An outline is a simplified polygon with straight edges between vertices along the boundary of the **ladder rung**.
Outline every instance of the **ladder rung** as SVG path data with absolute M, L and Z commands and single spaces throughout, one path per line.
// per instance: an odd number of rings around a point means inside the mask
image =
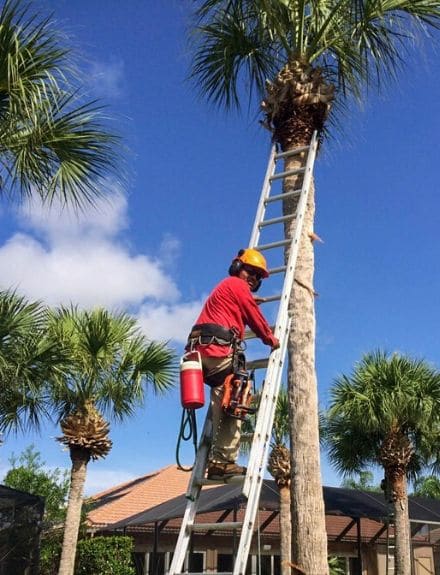
M 232 530 L 241 529 L 244 523 L 241 522 L 216 522 L 212 523 L 196 523 L 187 527 L 193 531 L 207 531 L 228 530 Z
M 287 268 L 287 266 L 278 266 L 280 267 L 270 268 L 269 271 L 269 275 L 285 272 Z
M 265 203 L 266 205 L 273 202 L 281 200 L 284 200 L 295 196 L 299 196 L 303 190 L 299 189 L 295 189 L 295 190 L 288 192 L 271 196 L 265 199 Z
M 301 174 L 305 172 L 305 167 L 301 167 L 301 168 L 294 169 L 281 172 L 275 174 L 269 178 L 271 182 L 272 181 L 283 179 L 289 176 Z
M 258 225 L 259 227 L 260 228 L 275 224 L 280 223 L 291 220 L 295 217 L 295 214 L 291 214 L 283 216 L 261 221 Z
M 234 476 L 227 477 L 222 479 L 210 479 L 204 478 L 199 481 L 198 484 L 202 486 L 205 485 L 219 485 L 239 483 L 243 483 L 245 479 L 245 476 L 234 475 Z
M 276 294 L 276 295 L 265 297 L 263 299 L 262 303 L 268 303 L 281 300 L 281 294 Z
M 262 359 L 258 359 L 247 362 L 246 366 L 248 370 L 259 369 L 263 369 L 267 367 L 269 360 L 269 358 L 260 358 Z
M 244 340 L 256 338 L 257 337 L 255 333 L 254 332 L 250 330 L 246 330 L 244 334 Z M 272 331 L 273 333 L 275 326 L 270 326 L 270 328 Z
M 269 249 L 285 246 L 291 244 L 291 239 L 286 239 L 288 240 L 283 240 L 266 244 L 260 245 L 254 249 L 258 249 L 259 251 L 263 251 Z
M 290 157 L 309 150 L 309 146 L 303 146 L 284 152 L 282 152 L 275 154 L 275 160 L 282 158 Z

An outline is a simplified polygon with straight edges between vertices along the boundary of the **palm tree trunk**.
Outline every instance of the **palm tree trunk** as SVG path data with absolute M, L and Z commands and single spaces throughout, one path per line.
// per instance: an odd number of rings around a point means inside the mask
M 72 461 L 71 476 L 71 482 L 64 532 L 61 558 L 59 568 L 58 575 L 73 575 L 74 571 L 78 535 L 81 518 L 81 514 L 83 497 L 83 490 L 86 477 L 87 465 L 90 459 L 90 455 L 88 450 L 75 447 L 70 447 L 70 456 Z
M 292 532 L 292 562 L 308 574 L 321 575 L 328 575 L 327 548 L 327 540 L 322 486 L 321 482 L 317 384 L 315 368 L 315 317 L 313 279 L 314 275 L 314 256 L 313 245 L 309 235 L 314 230 L 314 185 L 312 181 L 306 211 L 296 267 L 295 279 L 290 304 L 290 310 L 293 319 L 288 342 L 288 387 L 289 401 L 291 460 L 291 510 Z M 285 183 L 285 191 L 299 187 L 298 177 L 294 177 Z M 299 166 L 298 159 L 286 160 L 285 170 L 289 170 Z M 296 206 L 285 200 L 284 213 L 295 210 Z
M 395 495 L 394 510 L 395 536 L 395 575 L 411 575 L 411 546 L 410 527 L 408 507 L 407 482 L 405 475 L 394 478 L 392 485 L 392 490 Z
M 290 508 L 291 501 L 290 494 L 290 485 L 279 486 L 280 500 L 280 547 L 281 569 L 281 575 L 291 575 L 292 571 L 290 563 L 291 551 L 291 531 Z

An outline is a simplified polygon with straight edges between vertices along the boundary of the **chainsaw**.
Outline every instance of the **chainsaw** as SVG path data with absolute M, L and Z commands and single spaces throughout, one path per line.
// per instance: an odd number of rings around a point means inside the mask
M 224 390 L 222 401 L 222 408 L 225 413 L 230 416 L 245 421 L 246 415 L 256 413 L 256 408 L 250 407 L 253 397 L 252 392 L 254 381 L 254 373 L 250 374 L 245 370 L 239 370 L 234 373 L 227 376 L 223 384 Z

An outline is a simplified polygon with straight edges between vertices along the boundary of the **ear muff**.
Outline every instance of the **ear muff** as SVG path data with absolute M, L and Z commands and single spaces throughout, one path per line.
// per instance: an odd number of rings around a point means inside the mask
M 231 264 L 228 271 L 230 276 L 238 276 L 242 268 L 243 264 L 239 259 L 234 259 Z
M 229 275 L 234 276 L 238 276 L 242 268 L 243 264 L 243 262 L 239 259 L 238 258 L 243 255 L 245 251 L 244 249 L 240 249 L 237 255 L 237 256 L 232 262 L 230 266 L 228 271 Z

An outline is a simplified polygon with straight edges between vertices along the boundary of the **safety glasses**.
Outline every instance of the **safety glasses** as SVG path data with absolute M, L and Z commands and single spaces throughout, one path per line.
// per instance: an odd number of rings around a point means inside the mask
M 258 280 L 262 279 L 263 278 L 263 274 L 258 270 L 255 268 L 246 265 L 244 266 L 243 267 L 244 271 L 249 275 L 256 278 Z

